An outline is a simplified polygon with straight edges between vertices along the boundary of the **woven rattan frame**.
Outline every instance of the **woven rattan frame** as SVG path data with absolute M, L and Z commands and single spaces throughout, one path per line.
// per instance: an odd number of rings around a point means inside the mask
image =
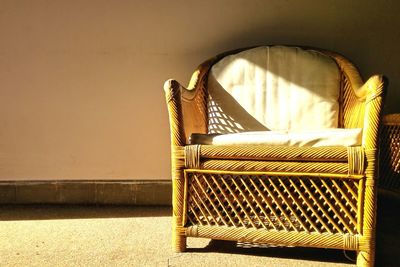
M 225 56 L 245 50 L 245 48 L 221 54 L 201 64 L 194 73 L 187 88 L 173 80 L 168 80 L 164 85 L 170 121 L 173 189 L 173 246 L 175 251 L 182 252 L 186 249 L 186 237 L 202 237 L 216 239 L 280 245 L 345 249 L 357 251 L 357 266 L 373 266 L 375 251 L 376 202 L 377 192 L 376 174 L 378 143 L 378 133 L 381 122 L 381 113 L 386 81 L 382 76 L 376 75 L 363 83 L 357 70 L 347 59 L 335 53 L 323 50 L 319 51 L 333 58 L 339 67 L 341 78 L 340 117 L 340 127 L 347 128 L 363 127 L 362 146 L 353 148 L 331 147 L 319 149 L 311 148 L 189 145 L 188 139 L 191 133 L 207 133 L 209 120 L 212 115 L 208 107 L 207 76 L 212 65 Z

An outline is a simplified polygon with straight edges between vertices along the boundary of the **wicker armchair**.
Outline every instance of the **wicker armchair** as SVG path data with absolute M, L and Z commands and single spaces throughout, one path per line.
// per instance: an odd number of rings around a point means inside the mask
M 357 251 L 357 266 L 374 266 L 377 183 L 376 178 L 378 132 L 381 122 L 381 112 L 386 81 L 382 76 L 376 75 L 363 84 L 358 71 L 347 59 L 335 53 L 318 49 L 278 46 L 265 46 L 236 50 L 221 54 L 201 64 L 194 73 L 187 88 L 172 80 L 168 80 L 164 86 L 169 115 L 171 135 L 173 194 L 173 244 L 175 251 L 182 252 L 186 249 L 186 237 L 197 237 L 274 245 L 331 248 Z M 315 87 L 324 86 L 327 79 L 333 89 L 334 101 L 324 99 L 331 93 L 307 92 L 308 83 Z M 359 140 L 349 142 L 339 137 L 346 131 L 352 132 Z M 302 112 L 303 99 L 320 100 Z M 337 128 L 327 142 L 320 135 L 333 130 Z M 247 99 L 246 93 L 252 85 L 256 95 Z M 283 109 L 274 107 L 277 101 L 281 103 L 291 98 Z M 324 110 L 329 103 L 334 111 L 328 116 Z M 311 127 L 314 138 L 309 141 L 307 127 Z M 307 72 L 304 79 L 294 81 L 301 72 Z M 294 75 L 282 69 L 287 67 L 298 73 Z M 269 69 L 264 71 L 263 61 L 267 60 Z M 265 96 L 274 85 L 274 94 Z M 296 97 L 289 97 L 297 87 Z M 253 81 L 260 77 L 267 82 Z M 314 110 L 314 106 L 321 106 L 322 110 Z M 275 94 L 285 94 L 277 99 Z M 315 61 L 316 67 L 309 69 Z M 280 77 L 282 70 L 286 76 Z M 287 116 L 286 111 L 294 116 Z

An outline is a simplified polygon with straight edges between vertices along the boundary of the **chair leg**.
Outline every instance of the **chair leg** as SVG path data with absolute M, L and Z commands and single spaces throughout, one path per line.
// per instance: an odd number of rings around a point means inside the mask
M 357 266 L 360 267 L 373 267 L 375 263 L 375 238 L 368 238 L 362 247 L 362 250 L 359 250 L 357 254 Z M 370 232 L 374 233 L 374 230 Z
M 374 252 L 368 251 L 370 252 L 364 251 L 358 251 L 357 256 L 357 267 L 373 267 L 374 265 Z
M 173 237 L 172 239 L 174 252 L 180 253 L 178 252 L 184 252 L 186 249 L 186 236 L 181 235 L 179 232 L 174 229 L 173 232 Z
M 172 202 L 173 210 L 173 214 L 172 218 L 173 220 L 172 225 L 173 223 L 172 230 L 172 244 L 174 252 L 184 252 L 186 249 L 186 237 L 183 226 L 184 224 L 183 219 L 184 215 L 184 185 L 183 172 L 177 168 L 178 170 L 174 172 L 173 187 L 173 204 Z

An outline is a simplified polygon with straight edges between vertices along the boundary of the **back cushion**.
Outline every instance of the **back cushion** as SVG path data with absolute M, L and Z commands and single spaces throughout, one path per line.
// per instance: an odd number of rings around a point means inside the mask
M 210 121 L 210 132 L 235 132 L 249 130 L 303 130 L 333 128 L 338 128 L 340 82 L 339 69 L 333 59 L 319 52 L 312 50 L 305 50 L 296 47 L 274 46 L 265 46 L 251 49 L 225 57 L 213 66 L 210 72 L 208 80 L 208 86 L 211 99 L 211 112 L 218 112 L 222 114 L 209 115 L 219 120 Z

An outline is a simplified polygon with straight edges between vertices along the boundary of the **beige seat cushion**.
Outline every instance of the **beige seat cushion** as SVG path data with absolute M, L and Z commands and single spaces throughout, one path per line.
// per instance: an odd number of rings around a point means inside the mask
M 327 129 L 316 131 L 261 131 L 226 134 L 192 134 L 191 139 L 191 144 L 218 145 L 247 145 L 290 146 L 296 146 L 300 147 L 305 146 L 319 147 L 326 146 L 360 146 L 362 141 L 362 128 L 346 129 L 337 128 L 335 129 Z
M 244 51 L 224 58 L 213 66 L 208 78 L 208 89 L 213 102 L 209 104 L 211 112 L 210 132 L 223 133 L 246 131 L 271 130 L 295 130 L 337 128 L 339 113 L 339 92 L 340 84 L 339 69 L 333 59 L 314 50 L 304 50 L 296 47 L 274 46 L 264 46 Z

